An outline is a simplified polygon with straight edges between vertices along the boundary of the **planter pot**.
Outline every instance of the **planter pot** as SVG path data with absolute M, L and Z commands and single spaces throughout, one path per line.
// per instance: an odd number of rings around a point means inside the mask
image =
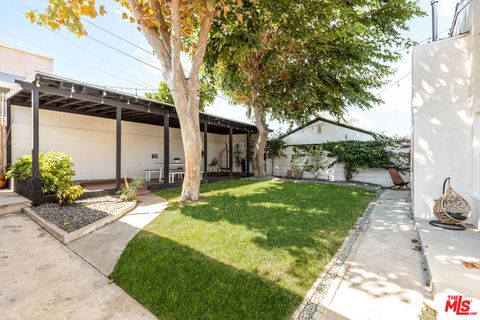
M 55 194 L 45 195 L 39 193 L 35 194 L 34 190 L 34 184 L 33 179 L 20 180 L 14 177 L 14 191 L 32 201 L 34 205 L 39 205 L 45 203 L 52 203 L 57 202 Z
M 288 170 L 287 173 L 287 178 L 298 179 L 302 179 L 303 177 L 303 171 L 301 170 Z
M 6 188 L 5 187 L 7 182 L 5 176 L 6 175 L 0 175 L 0 189 Z
M 33 196 L 33 188 L 31 179 L 22 180 L 15 178 L 14 179 L 14 191 L 19 194 L 31 200 L 32 200 Z

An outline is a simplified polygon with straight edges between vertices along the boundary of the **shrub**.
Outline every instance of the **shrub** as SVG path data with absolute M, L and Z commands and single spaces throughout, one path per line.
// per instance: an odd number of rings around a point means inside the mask
M 65 186 L 71 186 L 73 183 L 73 177 L 75 174 L 73 167 L 74 166 L 72 158 L 68 154 L 53 152 L 39 153 L 39 162 L 40 176 L 42 183 L 42 194 L 55 194 L 62 188 Z M 25 180 L 31 178 L 32 164 L 32 159 L 31 155 L 27 155 L 17 159 L 17 160 L 9 170 L 7 173 L 8 178 L 14 177 L 20 180 Z
M 268 158 L 277 158 L 285 156 L 284 151 L 286 147 L 286 145 L 282 138 L 278 137 L 279 138 L 274 138 L 267 140 L 266 149 L 266 154 Z
M 78 185 L 70 185 L 68 186 L 62 187 L 57 193 L 56 197 L 60 205 L 70 205 L 74 203 L 84 192 L 84 190 L 82 186 Z
M 287 173 L 287 177 L 290 178 L 303 178 L 303 172 L 304 160 L 301 153 L 297 152 L 292 155 L 292 156 Z
M 325 170 L 333 166 L 335 162 L 335 159 L 331 158 L 327 152 L 321 148 L 312 148 L 306 151 L 304 156 L 305 158 L 305 162 L 303 168 L 306 172 L 311 172 L 318 181 L 321 177 Z
M 319 150 L 327 151 L 329 157 L 335 158 L 337 162 L 344 164 L 345 175 L 347 180 L 351 180 L 354 174 L 359 167 L 377 168 L 395 168 L 402 172 L 410 171 L 409 152 L 404 152 L 409 146 L 409 140 L 405 138 L 391 138 L 380 136 L 376 136 L 373 140 L 366 141 L 352 140 L 348 140 L 332 142 L 328 142 L 318 145 L 308 145 L 296 146 L 294 150 L 297 156 L 304 156 L 309 154 L 313 157 L 319 156 L 320 158 L 324 157 Z
M 136 200 L 138 199 L 137 194 L 137 189 L 141 186 L 143 182 L 143 178 L 139 178 L 135 179 L 129 183 L 126 177 L 124 179 L 125 182 L 123 187 L 121 191 L 119 191 L 121 201 L 131 201 Z

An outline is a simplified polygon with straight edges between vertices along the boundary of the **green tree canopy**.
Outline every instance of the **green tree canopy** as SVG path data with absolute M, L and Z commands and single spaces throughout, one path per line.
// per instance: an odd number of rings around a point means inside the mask
M 206 107 L 210 105 L 214 102 L 217 92 L 217 91 L 214 85 L 205 80 L 201 80 L 200 84 L 200 88 L 199 107 L 200 111 L 204 111 Z M 167 82 L 163 81 L 159 83 L 158 91 L 154 92 L 148 92 L 145 94 L 147 98 L 171 104 L 173 105 L 174 101 L 169 88 Z
M 274 119 L 301 122 L 307 121 L 320 112 L 325 111 L 336 117 L 342 117 L 349 107 L 354 106 L 367 110 L 382 101 L 370 91 L 382 87 L 386 82 L 385 78 L 393 73 L 391 64 L 401 58 L 397 48 L 413 45 L 412 41 L 401 33 L 408 28 L 407 21 L 417 15 L 423 14 L 415 1 L 407 0 L 362 0 L 340 1 L 310 0 L 290 1 L 286 0 L 270 1 L 266 0 L 246 4 L 243 22 L 235 21 L 216 22 L 207 46 L 206 67 L 223 92 L 236 102 L 246 105 L 253 113 L 260 133 L 256 151 L 261 154 L 257 161 L 262 161 L 265 136 L 266 128 L 265 118 L 267 114 Z

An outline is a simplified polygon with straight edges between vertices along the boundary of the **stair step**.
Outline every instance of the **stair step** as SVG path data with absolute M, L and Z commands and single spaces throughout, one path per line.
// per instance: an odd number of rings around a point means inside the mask
M 31 206 L 31 202 L 29 201 L 23 201 L 21 202 L 15 202 L 13 203 L 0 205 L 0 215 L 12 213 L 19 213 L 21 212 L 23 208 L 29 207 Z
M 23 208 L 31 206 L 31 201 L 24 197 L 19 195 L 15 192 L 6 190 L 2 190 L 0 193 L 0 215 L 12 213 L 20 213 Z

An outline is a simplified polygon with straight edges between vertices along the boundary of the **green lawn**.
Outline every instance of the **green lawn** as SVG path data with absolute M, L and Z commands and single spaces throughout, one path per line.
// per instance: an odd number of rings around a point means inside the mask
M 163 319 L 287 319 L 302 301 L 305 294 L 339 247 L 349 231 L 375 195 L 375 191 L 329 185 L 265 181 L 230 181 L 202 185 L 202 200 L 197 203 L 182 205 L 178 203 L 179 189 L 169 189 L 157 193 L 171 202 L 169 207 L 130 242 L 111 275 L 112 279 L 151 311 Z

